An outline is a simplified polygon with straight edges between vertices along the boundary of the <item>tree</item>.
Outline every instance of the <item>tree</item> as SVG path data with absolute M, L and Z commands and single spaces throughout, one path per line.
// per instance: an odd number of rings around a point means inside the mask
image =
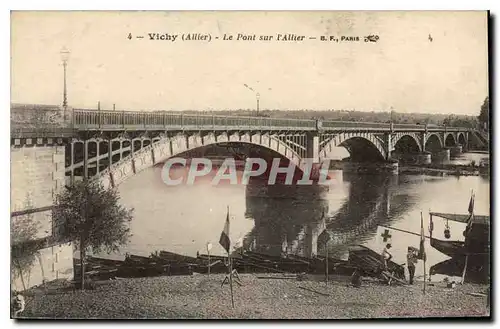
M 113 189 L 105 189 L 99 182 L 86 180 L 72 184 L 56 196 L 55 207 L 53 214 L 53 220 L 58 240 L 71 241 L 78 243 L 80 251 L 81 286 L 84 290 L 85 280 L 85 270 L 84 263 L 87 249 L 91 248 L 93 253 L 104 251 L 108 253 L 118 251 L 121 246 L 127 243 L 131 235 L 130 232 L 129 223 L 132 219 L 133 209 L 127 209 L 120 205 L 118 192 Z
M 24 291 L 26 287 L 24 279 L 24 273 L 30 269 L 35 261 L 38 250 L 38 245 L 36 242 L 36 237 L 38 230 L 38 224 L 34 219 L 33 214 L 25 214 L 27 215 L 18 216 L 11 219 L 11 274 L 14 279 L 20 276 Z M 26 209 L 32 209 L 32 205 L 28 197 L 25 206 Z
M 485 122 L 489 127 L 489 114 L 490 110 L 489 101 L 489 97 L 486 97 L 481 107 L 480 113 L 478 117 L 479 122 L 484 125 Z

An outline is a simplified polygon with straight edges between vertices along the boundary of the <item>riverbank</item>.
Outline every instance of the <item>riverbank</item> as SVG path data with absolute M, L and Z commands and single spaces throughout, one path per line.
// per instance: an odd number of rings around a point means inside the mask
M 473 165 L 443 164 L 436 163 L 428 164 L 413 165 L 400 163 L 397 171 L 401 174 L 421 174 L 434 175 L 443 174 L 457 176 L 478 176 L 482 174 L 488 174 L 489 168 Z M 345 162 L 336 160 L 330 162 L 330 170 L 345 170 Z
M 366 282 L 359 288 L 348 286 L 348 277 L 333 277 L 327 286 L 323 280 L 324 276 L 308 276 L 303 282 L 296 279 L 258 279 L 257 275 L 245 274 L 240 276 L 242 285 L 233 284 L 235 308 L 231 308 L 230 291 L 229 285 L 220 286 L 225 275 L 204 275 L 126 279 L 120 279 L 98 283 L 94 290 L 80 291 L 71 289 L 55 288 L 45 291 L 34 288 L 27 297 L 26 309 L 19 317 L 61 319 L 66 318 L 129 319 L 133 318 L 200 319 L 204 318 L 219 319 L 235 318 L 244 319 L 311 319 L 328 318 L 343 319 L 366 318 L 446 317 L 484 317 L 489 315 L 486 297 L 470 295 L 470 293 L 483 293 L 488 286 L 471 284 L 459 285 L 452 289 L 447 289 L 443 283 L 434 283 L 434 286 L 428 286 L 424 296 L 421 282 L 411 286 L 388 286 L 374 281 Z
M 457 176 L 480 176 L 480 171 L 473 168 L 469 168 L 465 166 L 453 166 L 453 169 L 442 168 L 438 168 L 429 166 L 400 166 L 399 169 L 399 173 L 406 174 L 421 174 L 434 175 L 443 174 Z

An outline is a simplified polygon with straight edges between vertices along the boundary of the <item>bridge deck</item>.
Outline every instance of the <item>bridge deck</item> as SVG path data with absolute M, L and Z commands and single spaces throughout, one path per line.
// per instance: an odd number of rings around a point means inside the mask
M 471 130 L 466 128 L 438 126 L 430 126 L 415 124 L 397 124 L 374 122 L 337 121 L 326 121 L 306 119 L 230 116 L 224 116 L 200 114 L 187 114 L 167 112 L 110 111 L 75 109 L 69 110 L 65 121 L 57 109 L 39 111 L 35 109 L 16 109 L 11 116 L 11 133 L 13 137 L 69 137 L 77 135 L 81 131 L 176 131 L 189 130 L 224 131 L 232 130 L 265 131 L 315 131 L 319 130 L 327 132 L 346 131 L 381 132 L 395 132 L 399 131 L 416 132 L 440 132 L 445 131 L 454 132 Z M 28 115 L 28 111 L 33 111 L 32 118 Z

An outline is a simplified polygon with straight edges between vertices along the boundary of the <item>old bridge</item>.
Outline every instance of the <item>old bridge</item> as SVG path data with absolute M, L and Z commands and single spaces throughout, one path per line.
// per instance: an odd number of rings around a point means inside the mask
M 62 109 L 55 106 L 23 105 L 11 105 L 11 145 L 13 149 L 35 147 L 55 147 L 59 157 L 64 157 L 64 174 L 71 182 L 77 177 L 97 176 L 106 186 L 116 186 L 134 174 L 184 152 L 212 144 L 244 143 L 283 157 L 300 166 L 303 159 L 312 157 L 316 163 L 328 157 L 334 147 L 345 147 L 350 153 L 350 164 L 383 166 L 388 163 L 397 164 L 393 159 L 400 159 L 422 163 L 430 162 L 432 157 L 448 157 L 465 149 L 478 138 L 471 129 L 453 127 L 407 124 L 329 121 L 258 117 L 224 116 L 165 112 L 111 111 L 76 109 Z

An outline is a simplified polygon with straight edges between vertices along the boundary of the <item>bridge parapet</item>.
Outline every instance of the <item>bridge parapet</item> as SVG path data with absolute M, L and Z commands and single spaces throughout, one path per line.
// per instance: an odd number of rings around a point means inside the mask
M 81 130 L 94 130 L 133 129 L 156 130 L 173 129 L 196 130 L 202 129 L 209 130 L 220 130 L 237 129 L 270 130 L 295 129 L 304 130 L 316 130 L 316 120 L 307 120 L 283 118 L 227 116 L 187 114 L 167 112 L 148 112 L 116 111 L 74 110 L 73 115 L 73 128 Z
M 92 131 L 181 131 L 187 130 L 224 131 L 236 130 L 245 131 L 290 131 L 313 132 L 317 134 L 335 132 L 382 132 L 386 133 L 411 132 L 465 132 L 473 130 L 467 128 L 412 124 L 403 124 L 372 122 L 338 121 L 327 121 L 307 119 L 231 116 L 210 115 L 202 114 L 188 114 L 168 112 L 109 111 L 78 109 L 68 109 L 64 120 L 63 109 L 57 106 L 37 105 L 12 105 L 11 110 L 11 134 L 22 137 L 32 134 L 28 137 L 62 137 L 79 134 L 77 132 Z

